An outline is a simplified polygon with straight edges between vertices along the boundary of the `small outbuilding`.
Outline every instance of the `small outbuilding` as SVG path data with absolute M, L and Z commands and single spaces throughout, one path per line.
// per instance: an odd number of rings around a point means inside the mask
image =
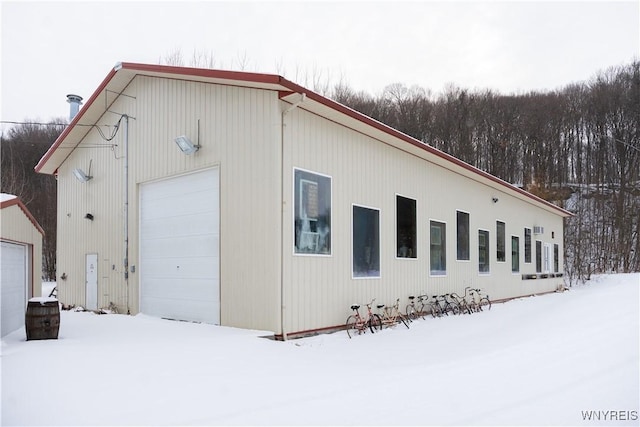
M 113 68 L 37 165 L 35 171 L 58 176 L 58 297 L 61 302 L 93 308 L 116 306 L 122 313 L 144 313 L 160 317 L 271 331 L 280 338 L 343 326 L 353 303 L 407 301 L 410 294 L 464 293 L 465 287 L 481 288 L 495 300 L 554 291 L 563 280 L 564 221 L 571 213 L 356 111 L 276 75 L 120 62 Z
M 1 302 L 1 332 L 2 336 L 25 326 L 25 317 L 27 302 L 31 297 L 41 297 L 42 258 L 42 243 L 44 231 L 20 199 L 14 195 L 0 193 L 0 240 L 1 250 L 0 257 L 1 261 L 0 274 Z

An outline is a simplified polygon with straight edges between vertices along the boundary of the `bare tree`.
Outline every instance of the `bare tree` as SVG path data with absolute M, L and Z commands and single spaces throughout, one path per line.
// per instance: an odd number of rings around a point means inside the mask
M 2 151 L 1 162 L 1 191 L 19 196 L 25 205 L 34 216 L 45 232 L 43 243 L 43 278 L 50 280 L 56 278 L 57 192 L 57 186 L 55 177 L 50 175 L 38 174 L 34 171 L 34 167 L 67 125 L 64 120 L 57 120 L 44 125 L 27 123 L 13 127 L 2 137 L 1 146 Z

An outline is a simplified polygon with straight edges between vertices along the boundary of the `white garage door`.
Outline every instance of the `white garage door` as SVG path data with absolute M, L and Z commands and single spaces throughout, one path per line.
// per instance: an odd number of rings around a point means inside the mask
M 140 311 L 149 315 L 173 319 L 219 324 L 220 315 L 219 284 L 219 177 L 218 168 L 199 172 L 141 185 L 140 192 Z
M 27 275 L 28 257 L 27 246 L 5 242 L 1 242 L 1 260 L 0 275 L 1 301 L 1 308 L 2 312 L 1 317 L 1 335 L 4 336 L 9 333 L 24 326 L 27 294 Z

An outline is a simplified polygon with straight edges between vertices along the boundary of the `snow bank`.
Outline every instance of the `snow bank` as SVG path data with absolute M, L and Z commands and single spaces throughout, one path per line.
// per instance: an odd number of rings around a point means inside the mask
M 397 328 L 349 339 L 345 331 L 282 343 L 263 338 L 264 332 L 157 319 L 148 316 L 104 315 L 62 311 L 59 340 L 25 341 L 24 331 L 18 330 L 2 339 L 2 425 L 497 425 L 638 425 L 639 390 L 639 302 L 640 274 L 600 276 L 567 292 L 521 299 L 494 305 L 490 312 L 413 322 L 410 329 Z

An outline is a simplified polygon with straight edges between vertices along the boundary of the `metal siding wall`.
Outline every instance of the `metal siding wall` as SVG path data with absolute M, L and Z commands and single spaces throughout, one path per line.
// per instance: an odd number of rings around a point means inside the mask
M 210 167 L 220 167 L 221 246 L 221 324 L 225 325 L 278 331 L 279 323 L 277 306 L 279 302 L 279 204 L 277 200 L 279 176 L 278 163 L 279 126 L 277 92 L 138 76 L 112 106 L 111 111 L 130 115 L 129 130 L 129 265 L 138 267 L 139 184 Z M 58 273 L 66 272 L 68 279 L 61 288 L 61 298 L 64 303 L 84 304 L 84 253 L 97 252 L 100 260 L 98 306 L 103 307 L 114 301 L 122 311 L 128 306 L 134 315 L 138 310 L 138 274 L 130 272 L 128 296 L 122 270 L 124 254 L 123 213 L 123 160 L 115 158 L 123 156 L 124 124 L 113 142 L 117 147 L 113 150 L 94 147 L 102 140 L 94 129 L 60 168 L 59 199 Z M 176 136 L 186 134 L 194 143 L 198 141 L 198 118 L 200 122 L 200 151 L 189 157 L 181 153 L 174 142 Z M 73 168 L 80 167 L 87 171 L 89 159 L 93 159 L 92 173 L 94 179 L 84 184 L 77 182 L 70 173 Z M 120 116 L 107 112 L 99 123 L 114 125 Z M 83 219 L 85 212 L 93 212 L 94 222 Z
M 523 281 L 520 274 L 535 272 L 535 262 L 524 264 L 524 227 L 545 226 L 545 241 L 559 244 L 562 255 L 562 218 L 492 188 L 309 113 L 297 108 L 285 120 L 285 187 L 290 189 L 284 194 L 288 208 L 285 213 L 284 243 L 284 266 L 287 331 L 292 332 L 341 325 L 350 313 L 350 303 L 365 303 L 376 297 L 378 303 L 391 304 L 399 297 L 403 311 L 411 294 L 426 293 L 431 295 L 452 292 L 463 293 L 466 286 L 482 287 L 493 300 L 553 290 L 562 279 L 552 279 Z M 332 176 L 332 256 L 302 256 L 293 254 L 293 190 L 293 167 Z M 351 269 L 352 203 L 380 209 L 381 237 L 381 279 L 353 279 Z M 417 203 L 417 259 L 396 259 L 395 200 L 396 194 L 415 199 Z M 431 219 L 446 222 L 447 275 L 442 277 L 429 276 L 429 223 Z M 456 261 L 456 209 L 470 212 L 470 261 Z M 490 230 L 491 271 L 489 275 L 478 274 L 478 229 Z M 506 263 L 496 263 L 496 219 L 506 222 Z M 511 274 L 510 238 L 512 234 L 520 236 L 521 273 Z M 494 196 L 500 199 L 495 205 L 491 200 Z M 550 239 L 551 231 L 555 231 L 555 239 Z M 535 257 L 535 238 L 533 248 Z

